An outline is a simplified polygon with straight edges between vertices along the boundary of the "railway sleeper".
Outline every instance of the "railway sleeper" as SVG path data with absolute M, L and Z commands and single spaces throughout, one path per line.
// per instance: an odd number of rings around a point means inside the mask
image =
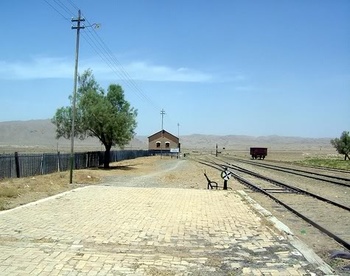
M 295 193 L 297 192 L 293 191 L 286 189 L 280 188 L 282 189 L 274 188 L 267 188 L 263 190 L 267 191 L 265 192 L 276 193 Z

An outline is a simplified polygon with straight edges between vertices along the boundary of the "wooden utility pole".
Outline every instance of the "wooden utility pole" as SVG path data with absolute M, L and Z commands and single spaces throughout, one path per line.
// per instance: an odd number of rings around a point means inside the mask
M 164 108 L 163 110 L 162 108 L 160 115 L 161 113 L 162 118 L 161 129 L 163 130 L 164 129 L 163 126 L 163 118 L 165 114 Z
M 76 99 L 77 85 L 78 67 L 79 47 L 80 29 L 84 29 L 86 27 L 81 25 L 81 22 L 85 21 L 85 19 L 81 17 L 81 12 L 79 9 L 78 14 L 78 18 L 76 19 L 72 19 L 71 22 L 76 22 L 77 24 L 76 26 L 72 26 L 72 29 L 76 29 L 77 30 L 76 37 L 76 47 L 75 60 L 74 81 L 73 99 L 72 104 L 72 112 L 71 117 L 72 115 L 71 132 L 71 146 L 70 167 L 70 183 L 71 185 L 73 181 L 73 177 L 74 159 L 74 141 L 75 127 Z
M 162 157 L 162 151 L 164 139 L 164 131 L 163 124 L 163 120 L 165 113 L 164 109 L 162 109 L 160 113 L 162 117 L 161 126 L 161 139 L 162 137 L 161 142 L 161 159 Z

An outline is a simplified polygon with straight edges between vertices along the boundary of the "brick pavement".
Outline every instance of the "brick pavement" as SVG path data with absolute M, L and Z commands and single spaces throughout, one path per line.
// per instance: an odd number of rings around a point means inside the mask
M 0 212 L 0 275 L 325 275 L 315 264 L 311 264 L 290 242 L 285 235 L 274 228 L 272 224 L 258 215 L 247 201 L 235 191 L 221 191 L 167 188 L 150 188 L 102 186 L 85 187 L 8 211 Z

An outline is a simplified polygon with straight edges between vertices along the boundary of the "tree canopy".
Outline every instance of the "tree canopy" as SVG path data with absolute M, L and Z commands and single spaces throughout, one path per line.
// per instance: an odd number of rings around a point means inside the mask
M 339 154 L 344 154 L 344 160 L 349 159 L 350 161 L 349 153 L 350 155 L 350 135 L 348 131 L 343 131 L 341 137 L 339 138 L 332 139 L 330 142 L 336 149 Z
M 129 102 L 124 99 L 124 92 L 121 86 L 116 84 L 110 84 L 106 93 L 96 81 L 91 70 L 87 70 L 78 78 L 79 86 L 76 97 L 75 131 L 74 136 L 84 140 L 87 137 L 97 137 L 105 147 L 104 167 L 108 169 L 110 160 L 110 151 L 112 146 L 118 146 L 122 148 L 132 139 L 135 133 L 134 131 L 137 125 L 136 119 L 137 115 L 137 110 L 130 106 Z M 51 121 L 57 126 L 56 135 L 57 138 L 63 137 L 67 139 L 71 138 L 71 130 L 72 106 L 58 108 L 55 115 Z M 72 103 L 72 97 L 70 99 Z

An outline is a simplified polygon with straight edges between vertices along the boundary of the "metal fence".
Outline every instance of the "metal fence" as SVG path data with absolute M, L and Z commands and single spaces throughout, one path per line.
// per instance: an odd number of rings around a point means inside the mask
M 65 154 L 58 153 L 30 154 L 18 154 L 17 152 L 13 154 L 0 154 L 0 178 L 13 178 L 26 177 L 38 175 L 48 174 L 61 171 L 66 171 L 70 169 L 70 153 L 63 153 Z M 75 169 L 80 169 L 98 167 L 104 163 L 104 151 L 96 151 L 94 152 L 90 152 L 74 153 L 74 165 Z M 122 150 L 118 151 L 110 151 L 110 162 L 115 162 L 145 156 L 149 156 L 148 150 Z

